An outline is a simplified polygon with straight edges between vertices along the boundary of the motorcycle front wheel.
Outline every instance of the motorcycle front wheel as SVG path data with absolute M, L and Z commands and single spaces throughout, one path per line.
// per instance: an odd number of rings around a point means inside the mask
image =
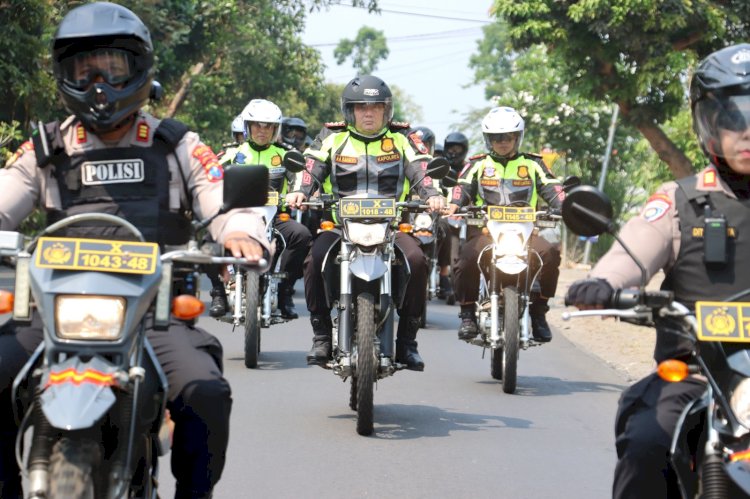
M 244 311 L 245 323 L 244 346 L 245 353 L 244 358 L 245 367 L 253 369 L 257 367 L 260 350 L 261 334 L 260 280 L 260 276 L 257 272 L 249 271 L 245 275 L 245 304 Z
M 357 358 L 355 372 L 352 382 L 356 387 L 357 433 L 361 435 L 370 435 L 373 431 L 373 410 L 374 384 L 376 379 L 378 363 L 375 345 L 376 341 L 376 321 L 373 295 L 367 293 L 362 293 L 357 298 L 357 329 L 356 334 Z
M 516 288 L 511 286 L 503 289 L 504 313 L 502 368 L 502 386 L 505 393 L 511 394 L 515 392 L 517 380 L 517 366 L 519 347 L 520 328 L 519 303 L 518 292 Z
M 94 499 L 98 496 L 95 493 L 94 477 L 96 464 L 101 461 L 101 453 L 98 445 L 94 441 L 62 438 L 53 447 L 49 463 L 49 498 L 81 499 Z

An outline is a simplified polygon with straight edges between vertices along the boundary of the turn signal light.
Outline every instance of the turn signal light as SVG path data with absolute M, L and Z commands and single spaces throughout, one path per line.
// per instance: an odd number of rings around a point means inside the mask
M 4 290 L 0 290 L 0 314 L 10 313 L 13 309 L 14 303 L 14 293 Z
M 398 228 L 400 232 L 405 233 L 411 233 L 413 228 L 412 224 L 406 223 L 400 223 Z
M 172 313 L 174 317 L 183 320 L 188 320 L 193 319 L 201 315 L 205 309 L 205 304 L 197 298 L 191 295 L 179 295 L 173 299 L 172 308 Z
M 689 374 L 689 367 L 685 362 L 674 359 L 670 359 L 660 362 L 657 368 L 657 372 L 660 378 L 669 382 L 679 382 L 685 379 Z
M 482 230 L 482 234 L 485 235 L 489 235 L 489 231 L 487 227 L 483 227 Z
M 325 231 L 329 231 L 334 229 L 335 225 L 332 221 L 324 221 L 320 223 L 320 228 Z
M 278 215 L 278 219 L 282 222 L 286 222 L 289 221 L 291 217 L 290 216 L 288 213 L 281 213 Z

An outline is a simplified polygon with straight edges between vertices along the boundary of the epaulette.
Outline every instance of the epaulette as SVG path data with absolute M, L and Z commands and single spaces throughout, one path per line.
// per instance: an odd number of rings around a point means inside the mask
M 543 156 L 539 155 L 539 154 L 523 152 L 523 153 L 520 154 L 528 158 L 531 158 L 538 161 L 543 161 Z
M 231 143 L 226 143 L 222 144 L 222 149 L 225 150 L 232 148 L 239 147 L 240 144 L 237 142 L 229 142 Z
M 279 141 L 274 143 L 274 145 L 286 151 L 290 151 L 296 148 L 290 144 L 286 143 L 282 141 Z
M 480 154 L 476 154 L 468 158 L 468 162 L 472 162 L 483 159 L 486 157 L 487 157 L 487 153 L 478 153 Z
M 398 132 L 402 130 L 407 130 L 411 128 L 409 123 L 407 122 L 398 122 L 392 121 L 389 126 L 389 129 L 394 132 Z
M 344 130 L 346 127 L 346 122 L 342 121 L 337 121 L 339 122 L 328 122 L 324 124 L 324 127 L 335 131 Z

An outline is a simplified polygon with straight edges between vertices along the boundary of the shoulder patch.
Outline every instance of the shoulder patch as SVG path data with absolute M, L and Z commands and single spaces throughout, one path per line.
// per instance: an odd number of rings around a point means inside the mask
M 346 128 L 346 124 L 343 120 L 338 122 L 328 122 L 324 124 L 324 128 L 325 127 L 332 130 L 342 130 Z
M 533 160 L 537 161 L 541 161 L 543 160 L 543 156 L 538 154 L 532 153 L 525 152 L 521 153 L 521 155 L 527 158 L 533 159 Z
M 641 215 L 646 221 L 653 222 L 662 218 L 669 210 L 672 206 L 672 201 L 668 196 L 662 193 L 657 193 L 650 197 L 642 210 Z
M 410 142 L 412 143 L 419 153 L 424 154 L 428 154 L 429 152 L 427 148 L 424 143 L 416 132 L 414 132 L 408 135 Z
M 470 161 L 476 161 L 482 159 L 484 159 L 487 155 L 487 153 L 482 153 L 471 156 L 467 159 Z
M 10 157 L 7 161 L 5 165 L 6 167 L 11 165 L 17 161 L 25 152 L 34 150 L 33 142 L 29 140 L 20 145 L 18 149 Z
M 716 170 L 710 169 L 703 172 L 702 182 L 704 187 L 714 187 L 717 185 Z
M 200 162 L 209 181 L 217 182 L 223 179 L 223 168 L 219 162 L 218 158 L 209 146 L 202 144 L 193 150 L 192 156 Z

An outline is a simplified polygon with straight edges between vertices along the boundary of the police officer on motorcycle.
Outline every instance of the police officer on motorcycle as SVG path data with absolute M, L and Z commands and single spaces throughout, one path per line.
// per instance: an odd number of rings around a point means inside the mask
M 270 188 L 278 192 L 280 196 L 285 196 L 289 186 L 294 184 L 295 175 L 286 170 L 281 163 L 287 150 L 277 144 L 281 134 L 282 113 L 277 105 L 265 99 L 252 99 L 241 113 L 247 140 L 235 148 L 227 150 L 221 159 L 222 164 L 234 163 L 241 164 L 262 164 L 269 169 Z M 292 296 L 295 282 L 302 276 L 302 265 L 312 239 L 309 229 L 303 225 L 291 219 L 283 221 L 277 215 L 273 222 L 274 228 L 280 232 L 287 244 L 281 256 L 280 271 L 287 273 L 287 277 L 279 283 L 278 298 L 278 306 L 283 318 L 296 319 L 298 315 L 294 307 Z
M 322 189 L 336 198 L 361 193 L 373 193 L 405 200 L 412 184 L 423 199 L 435 210 L 442 209 L 444 201 L 432 184 L 432 179 L 424 176 L 420 159 L 429 159 L 427 155 L 419 156 L 399 130 L 407 129 L 409 125 L 392 123 L 393 111 L 392 93 L 387 84 L 375 76 L 366 75 L 356 77 L 347 84 L 342 95 L 343 122 L 327 124 L 310 148 L 305 151 L 307 170 L 303 174 L 300 190 L 289 194 L 286 200 L 291 207 L 307 208 L 300 204 L 307 200 L 318 187 L 318 182 L 322 183 Z M 398 312 L 400 317 L 397 334 L 396 360 L 412 370 L 424 370 L 424 363 L 418 352 L 416 338 L 425 301 L 428 267 L 416 238 L 400 232 L 396 237 L 396 244 L 408 262 L 411 272 L 402 307 Z M 305 261 L 305 293 L 313 330 L 313 346 L 307 357 L 308 365 L 325 365 L 332 355 L 332 326 L 329 307 L 326 302 L 322 273 L 323 261 L 329 250 L 338 243 L 339 237 L 334 231 L 324 231 L 317 236 Z
M 304 120 L 298 117 L 285 117 L 282 119 L 281 130 L 281 139 L 283 143 L 303 153 L 306 148 L 305 142 L 307 137 L 307 130 L 308 128 Z
M 691 80 L 690 97 L 694 131 L 709 162 L 707 167 L 695 175 L 664 184 L 648 199 L 639 216 L 631 219 L 621 228 L 620 237 L 644 266 L 649 279 L 662 268 L 666 274 L 661 288 L 673 291 L 675 300 L 691 308 L 696 301 L 720 299 L 746 289 L 750 280 L 750 270 L 745 259 L 750 250 L 750 152 L 750 44 L 739 44 L 714 52 L 700 62 Z M 675 383 L 665 382 L 655 374 L 651 374 L 627 389 L 620 398 L 615 427 L 618 459 L 615 471 L 613 496 L 617 498 L 670 497 L 678 490 L 674 473 L 669 463 L 671 439 L 684 406 L 705 392 L 705 383 L 694 375 Z M 566 305 L 574 305 L 580 309 L 607 308 L 614 289 L 640 285 L 641 271 L 620 245 L 616 244 L 601 258 L 587 279 L 572 283 L 566 297 Z M 675 329 L 669 318 L 658 318 L 656 325 L 656 342 L 654 357 L 657 362 L 674 358 L 690 362 L 692 345 L 669 331 Z M 722 231 L 706 231 L 707 220 L 716 222 Z
M 514 109 L 507 107 L 497 107 L 490 110 L 482 122 L 482 130 L 489 153 L 476 155 L 471 158 L 471 164 L 459 180 L 460 189 L 454 189 L 451 211 L 471 203 L 478 205 L 508 205 L 520 203 L 535 207 L 539 195 L 555 210 L 560 210 L 562 194 L 562 185 L 543 164 L 540 157 L 518 152 L 524 136 L 524 121 Z M 475 317 L 475 304 L 479 291 L 479 269 L 476 262 L 481 250 L 492 242 L 491 238 L 472 227 L 454 269 L 454 286 L 456 298 L 462 308 L 459 316 L 462 320 L 458 333 L 459 339 L 472 340 L 479 333 Z M 538 252 L 542 260 L 540 279 L 541 293 L 532 293 L 529 309 L 533 338 L 540 342 L 550 342 L 552 335 L 545 315 L 548 310 L 547 300 L 555 295 L 559 274 L 560 252 L 541 237 L 531 235 L 530 246 Z
M 134 223 L 147 240 L 165 245 L 182 244 L 190 238 L 189 210 L 204 218 L 214 214 L 222 207 L 222 169 L 213 151 L 182 124 L 173 120 L 160 120 L 140 109 L 149 101 L 154 73 L 154 53 L 149 30 L 132 11 L 112 3 L 90 3 L 71 10 L 57 28 L 52 49 L 53 73 L 65 108 L 73 115 L 61 122 L 48 123 L 17 151 L 0 174 L 0 230 L 14 230 L 36 206 L 44 207 L 49 223 L 83 212 L 115 213 Z M 222 347 L 216 338 L 201 329 L 175 320 L 166 331 L 149 330 L 146 334 L 164 370 L 169 383 L 168 408 L 176 424 L 172 449 L 172 470 L 176 480 L 176 496 L 188 498 L 209 497 L 222 474 L 225 460 L 232 400 L 230 386 L 222 374 Z M 21 482 L 13 450 L 17 431 L 11 406 L 11 382 L 43 338 L 40 319 L 36 313 L 30 325 L 8 321 L 0 329 L 0 497 L 21 497 Z M 268 251 L 261 218 L 247 209 L 218 217 L 208 229 L 236 257 L 257 261 Z M 73 234 L 83 237 L 117 237 L 102 226 L 75 226 Z M 102 168 L 124 159 L 144 164 L 126 175 L 115 168 Z

